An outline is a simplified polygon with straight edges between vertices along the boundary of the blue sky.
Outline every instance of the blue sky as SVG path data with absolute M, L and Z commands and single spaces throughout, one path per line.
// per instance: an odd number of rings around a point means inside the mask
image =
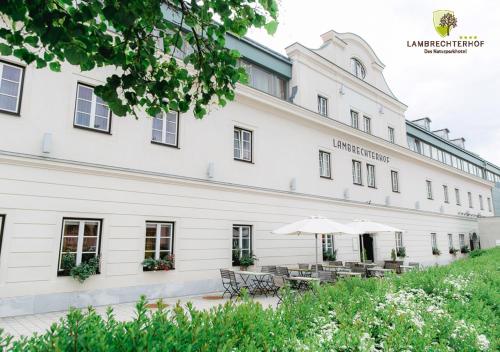
M 500 166 L 500 64 L 500 27 L 498 20 L 500 16 L 500 2 L 481 0 L 472 1 L 460 0 L 431 1 L 427 0 L 352 0 L 348 1 L 332 0 L 278 0 L 280 4 L 280 25 L 276 34 L 271 37 L 261 30 L 252 30 L 248 36 L 283 54 L 286 46 L 297 41 L 309 47 L 316 48 L 321 44 L 320 34 L 332 29 L 338 32 L 353 32 L 363 37 L 373 48 L 378 56 L 386 66 L 384 74 L 391 89 L 400 100 L 409 106 L 405 117 L 410 120 L 426 116 L 432 119 L 432 129 L 449 128 L 451 138 L 465 137 L 467 149 Z M 458 24 L 449 38 L 456 39 L 461 35 L 474 35 L 486 42 L 483 48 L 470 49 L 467 54 L 427 55 L 420 49 L 406 47 L 406 40 L 436 40 L 440 38 L 435 31 L 432 22 L 432 12 L 440 9 L 454 10 Z

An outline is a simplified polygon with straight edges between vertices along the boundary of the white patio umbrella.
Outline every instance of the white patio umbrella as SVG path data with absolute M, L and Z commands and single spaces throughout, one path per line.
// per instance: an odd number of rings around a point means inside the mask
M 311 217 L 284 226 L 272 231 L 273 234 L 290 235 L 315 235 L 316 273 L 318 270 L 318 234 L 356 234 L 358 233 L 348 226 L 338 223 L 320 216 L 311 216 Z
M 351 228 L 359 234 L 371 233 L 392 232 L 403 232 L 403 230 L 384 224 L 379 223 L 368 220 L 363 219 L 359 219 L 347 224 Z M 361 253 L 363 253 L 363 241 L 361 241 Z

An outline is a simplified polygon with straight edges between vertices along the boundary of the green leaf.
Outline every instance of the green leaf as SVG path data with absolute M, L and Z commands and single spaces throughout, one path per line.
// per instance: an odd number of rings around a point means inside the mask
M 59 62 L 55 61 L 54 62 L 50 62 L 49 65 L 50 70 L 54 71 L 55 72 L 60 72 L 61 70 L 61 64 Z
M 275 34 L 276 31 L 278 26 L 278 22 L 273 20 L 264 25 L 264 27 L 266 30 L 268 34 Z
M 43 68 L 47 66 L 47 62 L 44 60 L 40 58 L 37 58 L 36 61 L 36 68 Z
M 0 43 L 0 54 L 4 56 L 8 56 L 12 54 L 12 49 L 9 45 L 2 43 Z

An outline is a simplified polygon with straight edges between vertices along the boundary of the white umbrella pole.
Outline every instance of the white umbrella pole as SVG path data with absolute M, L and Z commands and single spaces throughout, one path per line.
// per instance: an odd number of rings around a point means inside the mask
M 315 248 L 316 264 L 316 274 L 318 274 L 318 235 L 319 234 L 315 233 Z

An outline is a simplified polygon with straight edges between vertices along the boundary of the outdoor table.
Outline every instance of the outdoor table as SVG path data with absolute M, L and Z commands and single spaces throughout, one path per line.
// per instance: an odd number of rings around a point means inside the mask
M 298 272 L 300 277 L 310 277 L 313 272 L 315 272 L 315 270 L 309 269 L 301 269 L 296 267 L 292 267 L 287 269 L 291 272 Z
M 404 265 L 400 265 L 401 272 L 407 272 L 415 269 L 415 267 L 414 266 Z
M 340 271 L 336 274 L 340 277 L 362 277 L 362 273 L 347 271 Z
M 331 269 L 331 270 L 336 272 L 343 271 L 351 271 L 351 268 L 343 267 L 345 266 L 328 265 L 323 265 L 324 268 Z
M 394 270 L 392 269 L 388 269 L 376 267 L 372 268 L 368 268 L 367 270 L 372 274 L 381 273 L 383 277 L 386 273 L 390 272 L 394 272 Z
M 312 282 L 317 282 L 321 281 L 317 278 L 307 277 L 287 277 L 286 280 L 294 282 L 297 284 L 297 288 L 301 289 L 305 289 L 309 288 L 309 284 Z
M 239 275 L 245 284 L 249 285 L 250 288 L 252 288 L 252 293 L 258 291 L 262 293 L 267 296 L 266 291 L 267 293 L 267 286 L 268 280 L 272 274 L 263 272 L 243 271 L 233 271 Z M 250 281 L 251 276 L 254 278 Z

